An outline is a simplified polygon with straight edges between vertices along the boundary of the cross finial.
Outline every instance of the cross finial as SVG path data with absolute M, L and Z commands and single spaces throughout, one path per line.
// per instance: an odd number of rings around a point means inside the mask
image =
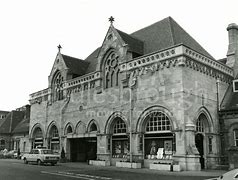
M 114 21 L 114 17 L 112 15 L 109 19 L 109 21 L 112 25 Z
M 60 44 L 57 46 L 60 53 L 61 48 L 62 48 Z

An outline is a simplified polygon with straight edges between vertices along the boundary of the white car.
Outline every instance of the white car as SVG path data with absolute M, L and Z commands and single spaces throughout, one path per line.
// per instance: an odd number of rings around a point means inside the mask
M 47 163 L 51 163 L 49 164 L 54 165 L 59 161 L 60 157 L 59 155 L 53 154 L 52 150 L 50 149 L 42 149 L 38 148 L 40 149 L 36 149 L 30 150 L 32 151 L 28 154 L 24 154 L 22 157 L 22 160 L 23 158 L 25 164 L 28 164 L 28 162 L 34 162 L 38 164 L 39 165 Z
M 238 169 L 234 169 L 232 170 L 227 172 L 217 178 L 217 180 L 237 180 L 238 178 Z

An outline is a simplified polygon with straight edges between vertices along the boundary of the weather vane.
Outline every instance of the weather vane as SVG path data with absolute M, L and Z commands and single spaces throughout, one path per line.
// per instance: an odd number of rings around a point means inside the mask
M 61 48 L 62 48 L 60 44 L 57 46 L 60 53 Z
M 112 25 L 114 21 L 114 17 L 112 15 L 109 19 L 109 21 Z

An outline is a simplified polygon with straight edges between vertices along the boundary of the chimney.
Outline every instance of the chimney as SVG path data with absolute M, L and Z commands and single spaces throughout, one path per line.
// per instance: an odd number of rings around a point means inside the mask
M 26 113 L 25 114 L 26 118 L 30 118 L 30 110 L 31 106 L 29 105 L 24 106 L 26 107 Z
M 233 68 L 234 72 L 234 76 L 235 78 L 238 73 L 238 25 L 237 25 L 235 23 L 229 24 L 227 28 L 229 40 L 229 43 L 227 55 L 227 63 L 226 63 L 229 67 Z

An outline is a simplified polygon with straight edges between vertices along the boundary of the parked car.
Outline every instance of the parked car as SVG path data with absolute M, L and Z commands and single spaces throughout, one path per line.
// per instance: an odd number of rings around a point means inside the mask
M 237 180 L 238 178 L 238 169 L 234 169 L 232 170 L 227 172 L 222 175 L 215 180 Z
M 25 164 L 28 164 L 28 162 L 33 162 L 38 164 L 39 165 L 49 163 L 52 165 L 58 164 L 56 163 L 59 161 L 60 157 L 59 155 L 53 154 L 52 150 L 51 149 L 39 148 L 37 149 L 33 149 L 29 154 L 25 154 L 22 156 L 22 160 L 23 158 Z
M 14 158 L 15 153 L 17 153 L 17 150 L 12 150 L 10 151 L 9 151 L 4 155 L 6 159 L 7 158 Z

